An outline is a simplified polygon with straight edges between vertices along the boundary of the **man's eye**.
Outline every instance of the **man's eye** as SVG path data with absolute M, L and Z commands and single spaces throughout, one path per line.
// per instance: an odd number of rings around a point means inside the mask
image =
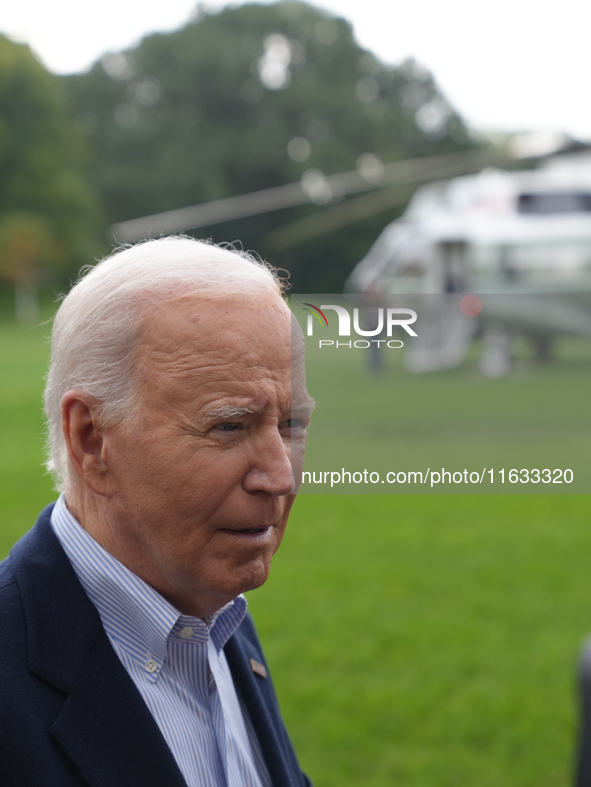
M 236 423 L 224 423 L 218 424 L 215 428 L 222 431 L 227 432 L 232 432 L 236 431 L 240 428 L 240 424 Z
M 307 427 L 307 423 L 302 419 L 289 419 L 285 421 L 280 425 L 283 429 L 297 430 L 302 430 Z

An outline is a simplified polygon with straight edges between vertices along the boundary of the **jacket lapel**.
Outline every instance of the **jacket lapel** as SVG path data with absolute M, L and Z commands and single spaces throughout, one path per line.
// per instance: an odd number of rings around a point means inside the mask
M 113 651 L 107 637 L 104 635 L 94 644 L 62 711 L 50 731 L 93 787 L 112 787 L 116 785 L 147 785 L 155 787 L 187 787 L 185 782 L 167 745 L 146 705 Z
M 248 710 L 274 787 L 302 787 L 311 784 L 302 773 L 282 720 L 270 676 L 262 677 L 262 670 L 253 671 L 252 660 L 267 672 L 259 641 L 251 618 L 247 615 L 244 621 L 227 643 L 224 650 L 236 688 L 241 695 Z
M 51 733 L 92 787 L 110 787 L 121 784 L 140 784 L 144 787 L 187 787 L 183 777 L 153 717 L 111 646 L 96 609 L 87 596 L 51 528 L 49 507 L 43 511 L 35 528 L 11 552 L 10 561 L 20 589 L 27 623 L 29 650 L 29 668 L 33 674 L 57 688 L 65 695 L 63 708 L 51 728 Z

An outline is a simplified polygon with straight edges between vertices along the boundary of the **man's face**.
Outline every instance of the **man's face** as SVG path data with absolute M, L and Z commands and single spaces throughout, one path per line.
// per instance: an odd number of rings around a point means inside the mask
M 141 416 L 134 427 L 122 425 L 105 430 L 105 457 L 117 491 L 110 499 L 108 549 L 185 613 L 202 616 L 211 613 L 241 592 L 260 586 L 267 578 L 271 559 L 281 542 L 293 501 L 290 459 L 292 444 L 302 453 L 310 405 L 302 378 L 296 392 L 298 411 L 292 413 L 291 316 L 286 305 L 275 293 L 211 298 L 187 297 L 160 305 L 149 320 L 139 350 L 140 386 L 138 404 Z

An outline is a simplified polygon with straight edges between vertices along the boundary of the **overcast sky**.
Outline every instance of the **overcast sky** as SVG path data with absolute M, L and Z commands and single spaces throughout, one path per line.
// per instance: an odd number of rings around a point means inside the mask
M 589 98 L 591 5 L 581 0 L 563 0 L 551 3 L 535 0 L 406 0 L 325 0 L 316 4 L 350 20 L 359 43 L 393 65 L 412 55 L 433 72 L 443 92 L 473 127 L 485 130 L 563 130 L 585 139 L 591 139 L 591 113 Z M 195 8 L 195 0 L 77 0 L 19 0 L 5 5 L 0 13 L 0 30 L 16 40 L 28 42 L 49 69 L 59 74 L 83 71 L 103 53 L 129 47 L 149 32 L 172 30 L 186 23 Z M 205 5 L 211 9 L 224 5 L 216 0 Z

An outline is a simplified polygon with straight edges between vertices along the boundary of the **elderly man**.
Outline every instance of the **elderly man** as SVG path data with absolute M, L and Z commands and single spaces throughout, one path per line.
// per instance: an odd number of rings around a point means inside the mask
M 299 766 L 282 722 L 268 672 L 242 593 L 264 584 L 287 523 L 299 472 L 311 404 L 303 383 L 301 349 L 278 279 L 268 267 L 244 254 L 185 238 L 150 241 L 117 253 L 95 266 L 69 293 L 56 316 L 45 402 L 50 442 L 50 466 L 64 491 L 0 567 L 0 784 L 10 787 L 270 787 L 310 785 Z

